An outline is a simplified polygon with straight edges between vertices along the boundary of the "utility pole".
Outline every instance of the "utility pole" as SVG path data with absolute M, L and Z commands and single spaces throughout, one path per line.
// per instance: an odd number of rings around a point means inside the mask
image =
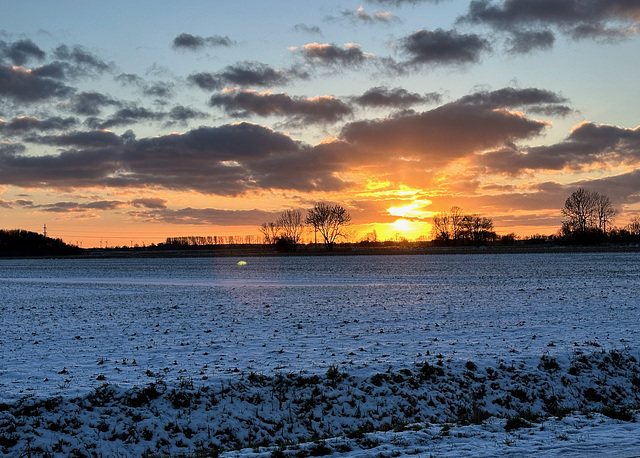
M 47 231 L 46 224 L 45 222 L 43 229 L 43 234 L 46 239 L 47 236 Z

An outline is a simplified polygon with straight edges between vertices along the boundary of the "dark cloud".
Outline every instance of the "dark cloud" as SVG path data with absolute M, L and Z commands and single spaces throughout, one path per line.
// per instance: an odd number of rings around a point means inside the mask
M 249 86 L 268 87 L 284 85 L 296 79 L 309 79 L 308 73 L 296 69 L 284 70 L 276 69 L 268 65 L 258 62 L 246 61 L 225 67 L 222 71 L 215 73 L 209 73 L 203 72 L 189 75 L 188 81 L 196 85 L 202 89 L 210 91 L 221 89 L 226 86 L 240 86 L 245 87 Z
M 161 122 L 164 127 L 169 127 L 177 124 L 186 125 L 190 120 L 207 118 L 207 114 L 193 108 L 180 105 L 173 106 L 169 111 L 153 111 L 141 106 L 130 104 L 130 105 L 118 110 L 105 119 L 94 117 L 86 118 L 85 124 L 94 129 L 108 129 L 143 122 Z M 132 130 L 127 131 L 132 135 L 131 139 L 136 139 Z
M 86 203 L 70 202 L 58 202 L 50 204 L 34 205 L 31 208 L 44 212 L 51 213 L 85 213 L 94 210 L 100 210 L 104 211 L 109 210 L 113 210 L 121 207 L 126 203 L 119 201 L 106 201 L 95 201 Z
M 10 44 L 0 41 L 0 62 L 5 59 L 9 59 L 14 65 L 22 66 L 29 62 L 32 58 L 41 62 L 46 57 L 46 53 L 39 48 L 31 39 L 23 39 Z
M 509 47 L 508 52 L 512 54 L 527 54 L 537 50 L 544 50 L 551 49 L 555 41 L 555 35 L 549 30 L 536 31 L 518 30 L 514 30 L 507 41 Z
M 225 86 L 225 81 L 218 75 L 214 73 L 201 72 L 195 73 L 188 76 L 187 79 L 190 83 L 195 85 L 204 90 L 208 91 L 212 91 L 221 89 Z
M 130 202 L 133 206 L 141 208 L 157 209 L 161 209 L 166 208 L 167 200 L 159 198 L 138 198 L 140 199 L 135 199 Z
M 98 148 L 122 145 L 123 139 L 110 131 L 98 130 L 94 131 L 71 132 L 59 135 L 49 136 L 29 137 L 26 141 L 42 144 L 46 144 L 65 147 L 92 148 Z
M 520 149 L 514 145 L 484 154 L 476 158 L 476 162 L 491 172 L 498 173 L 518 174 L 524 171 L 535 170 L 559 171 L 566 169 L 577 171 L 590 168 L 598 164 L 602 167 L 608 167 L 618 165 L 637 165 L 640 161 L 640 128 L 628 129 L 615 126 L 593 124 L 587 122 L 577 126 L 564 141 L 553 145 L 524 148 Z
M 311 26 L 301 23 L 294 25 L 294 30 L 297 32 L 301 32 L 310 34 L 315 35 L 322 35 L 322 33 L 320 27 L 316 26 Z
M 72 150 L 63 152 L 57 155 L 31 156 L 23 155 L 20 149 L 10 149 L 0 147 L 0 182 L 7 184 L 13 184 L 26 187 L 53 187 L 68 189 L 98 186 L 104 186 L 106 177 L 118 170 L 120 162 L 117 155 L 110 149 L 102 149 Z
M 637 32 L 633 28 L 640 20 L 640 6 L 635 0 L 565 0 L 561 1 L 547 0 L 507 0 L 500 2 L 492 0 L 474 0 L 470 3 L 468 13 L 459 19 L 465 22 L 489 25 L 497 30 L 513 31 L 525 27 L 533 27 L 555 25 L 564 33 L 575 38 L 621 38 Z
M 482 91 L 460 98 L 458 102 L 464 104 L 479 106 L 489 109 L 502 108 L 522 108 L 526 107 L 529 111 L 540 114 L 564 116 L 570 114 L 573 110 L 564 104 L 569 100 L 551 91 L 535 88 L 518 89 L 516 88 L 504 88 L 493 91 Z
M 96 129 L 109 129 L 114 127 L 125 126 L 142 122 L 151 121 L 163 121 L 166 117 L 166 113 L 153 111 L 143 107 L 132 104 L 126 107 L 119 109 L 106 119 L 101 119 L 93 117 L 87 118 L 86 123 L 89 127 Z
M 76 114 L 88 116 L 96 116 L 100 114 L 103 107 L 120 106 L 120 102 L 111 97 L 98 92 L 81 92 L 83 93 L 76 94 L 72 97 L 69 103 L 69 108 Z
M 171 46 L 175 49 L 181 49 L 195 51 L 208 46 L 213 47 L 229 47 L 235 45 L 235 42 L 227 36 L 213 35 L 215 36 L 205 37 L 199 36 L 186 33 L 182 33 L 174 38 Z
M 49 118 L 41 119 L 34 117 L 28 117 L 18 117 L 6 122 L 0 120 L 0 132 L 11 135 L 23 134 L 27 132 L 35 131 L 39 132 L 53 130 L 63 130 L 71 128 L 78 124 L 77 118 L 71 117 L 64 118 L 55 116 Z
M 143 89 L 143 93 L 148 96 L 163 98 L 168 98 L 172 96 L 174 92 L 175 85 L 173 83 L 163 82 L 152 82 L 144 85 Z
M 324 96 L 311 98 L 301 97 L 293 97 L 285 93 L 275 94 L 270 92 L 262 93 L 247 90 L 243 91 L 227 91 L 213 95 L 210 99 L 210 105 L 223 108 L 229 114 L 236 117 L 246 116 L 250 114 L 256 114 L 260 116 L 287 116 L 292 123 L 305 124 L 335 122 L 352 113 L 351 108 L 339 99 L 329 96 Z
M 11 157 L 20 155 L 26 151 L 26 147 L 20 143 L 16 143 L 0 142 L 0 156 Z
M 228 226 L 258 226 L 266 221 L 271 221 L 277 219 L 278 213 L 259 210 L 227 210 L 208 208 L 189 208 L 191 207 L 176 210 L 168 209 L 158 209 L 153 211 L 141 212 L 131 212 L 130 214 L 137 218 L 173 224 L 186 224 L 205 225 Z
M 83 63 L 67 62 L 59 61 L 55 61 L 32 69 L 30 70 L 34 76 L 51 78 L 59 80 L 66 80 L 86 76 L 93 76 L 100 72 L 104 71 L 100 66 L 96 67 Z
M 313 64 L 328 66 L 336 66 L 357 67 L 365 63 L 371 56 L 363 51 L 358 44 L 348 44 L 344 47 L 340 47 L 334 44 L 322 44 L 315 42 L 304 45 L 300 50 L 305 59 L 309 62 Z
M 378 86 L 368 90 L 360 96 L 352 98 L 356 104 L 367 107 L 387 107 L 404 108 L 421 103 L 436 103 L 441 100 L 441 96 L 436 93 L 421 94 L 415 93 L 411 93 L 402 88 L 390 88 L 383 86 Z
M 462 64 L 478 62 L 483 52 L 490 50 L 490 46 L 488 41 L 475 34 L 462 34 L 452 30 L 438 29 L 434 31 L 424 30 L 417 31 L 406 37 L 401 43 L 401 49 L 410 56 L 409 64 L 415 65 Z
M 351 123 L 344 127 L 341 137 L 367 154 L 372 162 L 374 156 L 378 160 L 385 158 L 401 158 L 405 161 L 414 160 L 428 164 L 429 168 L 437 168 L 446 165 L 459 158 L 471 155 L 476 152 L 508 143 L 518 139 L 526 139 L 540 134 L 548 126 L 545 122 L 530 120 L 517 114 L 502 110 L 495 110 L 454 102 L 423 113 L 406 112 L 386 119 Z
M 283 85 L 289 82 L 293 76 L 300 77 L 296 72 L 279 70 L 265 64 L 257 62 L 243 62 L 227 67 L 220 72 L 220 77 L 228 84 L 243 86 L 262 86 L 262 87 Z
M 45 78 L 50 78 L 58 80 L 62 80 L 66 78 L 69 67 L 69 65 L 65 63 L 61 62 L 55 62 L 37 67 L 30 70 L 33 75 L 38 77 Z
M 354 184 L 337 177 L 336 173 L 346 170 L 346 165 L 350 160 L 340 153 L 348 155 L 353 153 L 352 148 L 348 145 L 344 148 L 336 147 L 335 143 L 329 144 L 322 143 L 311 148 L 305 146 L 299 151 L 286 154 L 265 156 L 256 161 L 255 167 L 259 174 L 259 183 L 266 189 L 292 189 L 304 192 L 324 191 L 329 192 L 342 190 Z
M 195 190 L 199 192 L 231 196 L 266 189 L 293 189 L 301 191 L 324 190 L 332 191 L 344 188 L 348 184 L 333 175 L 339 166 L 334 157 L 326 157 L 318 150 L 295 141 L 285 135 L 254 124 L 239 123 L 217 127 L 203 127 L 181 134 L 174 134 L 137 140 L 131 139 L 115 145 L 101 145 L 95 143 L 84 148 L 73 147 L 56 155 L 28 156 L 22 154 L 24 148 L 0 147 L 0 183 L 29 187 L 36 186 L 69 189 L 91 187 L 132 187 L 136 188 L 161 187 L 166 189 Z
M 137 141 L 126 159 L 128 176 L 123 184 L 134 184 L 138 182 L 179 189 L 194 189 L 203 192 L 227 195 L 237 195 L 248 191 L 270 188 L 308 190 L 318 189 L 318 183 L 333 172 L 326 163 L 306 168 L 305 163 L 320 159 L 311 154 L 309 148 L 284 135 L 254 124 L 241 123 L 211 128 L 204 127 L 190 131 L 182 135 L 172 135 Z
M 75 75 L 82 74 L 103 73 L 111 70 L 112 64 L 106 62 L 82 48 L 81 46 L 74 46 L 70 47 L 66 45 L 60 45 L 55 49 L 54 54 L 59 60 L 65 61 L 74 64 L 69 68 Z
M 184 123 L 190 120 L 195 119 L 201 119 L 206 117 L 206 114 L 198 110 L 180 105 L 176 105 L 169 111 L 168 116 L 169 119 L 174 122 Z
M 35 72 L 30 71 L 21 67 L 12 67 L 0 65 L 0 94 L 16 101 L 23 102 L 35 102 L 44 101 L 53 98 L 69 97 L 74 91 L 72 88 L 52 78 L 40 76 Z
M 101 201 L 96 201 L 87 203 L 83 205 L 86 208 L 91 209 L 106 210 L 110 210 L 119 208 L 126 203 L 119 201 L 107 201 L 103 200 Z
M 527 110 L 532 113 L 551 117 L 555 116 L 560 117 L 565 117 L 570 115 L 576 112 L 570 107 L 565 105 L 560 104 L 556 105 L 547 105 L 531 106 L 527 107 Z

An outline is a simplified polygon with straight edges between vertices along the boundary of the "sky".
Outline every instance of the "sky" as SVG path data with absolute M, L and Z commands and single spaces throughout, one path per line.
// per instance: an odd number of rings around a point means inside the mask
M 274 221 L 284 209 L 309 209 L 318 201 L 343 205 L 353 218 L 349 237 L 356 242 L 375 230 L 379 239 L 431 237 L 432 217 L 457 205 L 466 213 L 492 218 L 497 234 L 554 234 L 560 227 L 563 201 L 580 187 L 607 195 L 619 211 L 613 225 L 621 227 L 640 212 L 640 58 L 640 0 L 499 0 L 241 1 L 140 2 L 26 1 L 5 4 L 0 25 L 0 228 L 36 231 L 83 247 L 147 245 L 180 236 L 257 236 L 261 223 Z

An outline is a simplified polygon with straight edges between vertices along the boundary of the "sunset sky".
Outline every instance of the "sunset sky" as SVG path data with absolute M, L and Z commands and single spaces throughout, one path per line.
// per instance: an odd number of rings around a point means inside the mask
M 467 212 L 492 218 L 498 234 L 554 234 L 561 225 L 560 210 L 567 196 L 580 186 L 608 195 L 620 211 L 613 225 L 624 226 L 631 216 L 640 215 L 640 0 L 507 0 L 235 1 L 143 2 L 27 1 L 5 3 L 0 22 L 0 228 L 38 231 L 83 247 L 160 243 L 170 236 L 257 235 L 260 223 L 276 220 L 278 213 L 289 208 L 308 209 L 317 201 L 341 203 L 353 217 L 352 237 L 356 241 L 375 228 L 379 238 L 430 236 L 432 216 L 455 205 Z

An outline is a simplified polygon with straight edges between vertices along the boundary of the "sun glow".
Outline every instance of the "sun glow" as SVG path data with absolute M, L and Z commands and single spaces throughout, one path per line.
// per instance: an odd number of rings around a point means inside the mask
M 405 232 L 411 230 L 412 224 L 411 222 L 405 219 L 399 219 L 397 220 L 391 224 L 396 231 Z
M 406 218 L 424 219 L 433 216 L 431 212 L 424 210 L 424 208 L 432 203 L 430 200 L 416 200 L 411 203 L 403 206 L 387 208 L 387 212 L 391 215 Z

